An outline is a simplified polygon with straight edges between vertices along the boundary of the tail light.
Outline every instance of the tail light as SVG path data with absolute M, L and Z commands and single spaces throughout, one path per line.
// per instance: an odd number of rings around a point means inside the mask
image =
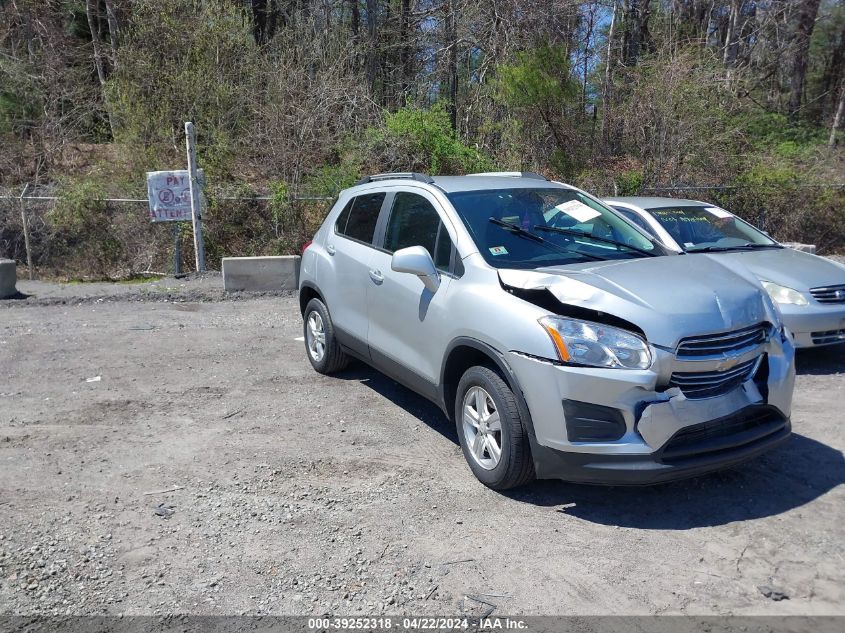
M 312 245 L 313 241 L 314 240 L 308 240 L 302 247 L 301 252 L 302 254 Z

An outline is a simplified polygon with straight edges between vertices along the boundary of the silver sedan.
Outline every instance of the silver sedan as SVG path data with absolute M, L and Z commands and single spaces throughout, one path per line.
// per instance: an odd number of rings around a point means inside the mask
M 792 333 L 796 347 L 812 347 L 845 342 L 845 266 L 829 259 L 786 248 L 761 231 L 720 207 L 701 201 L 656 197 L 617 197 L 603 200 L 671 250 L 689 253 L 718 253 L 720 258 L 733 259 L 750 269 L 760 280 L 781 311 L 784 324 Z

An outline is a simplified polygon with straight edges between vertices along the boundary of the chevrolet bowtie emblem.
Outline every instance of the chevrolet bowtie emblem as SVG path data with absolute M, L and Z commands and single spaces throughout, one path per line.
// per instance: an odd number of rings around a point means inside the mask
M 717 371 L 726 371 L 732 368 L 738 364 L 738 357 L 732 357 L 724 356 L 717 366 Z

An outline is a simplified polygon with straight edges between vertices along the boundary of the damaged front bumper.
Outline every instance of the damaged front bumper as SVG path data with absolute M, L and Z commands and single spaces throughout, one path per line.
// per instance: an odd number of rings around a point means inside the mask
M 697 475 L 738 464 L 785 441 L 791 432 L 790 417 L 794 378 L 794 349 L 790 341 L 778 336 L 756 351 L 763 358 L 754 375 L 724 394 L 700 399 L 689 399 L 677 388 L 661 388 L 678 363 L 672 353 L 655 349 L 655 362 L 650 370 L 603 369 L 565 366 L 513 351 L 507 357 L 520 383 L 534 425 L 531 440 L 536 474 L 540 478 L 607 484 L 648 484 Z

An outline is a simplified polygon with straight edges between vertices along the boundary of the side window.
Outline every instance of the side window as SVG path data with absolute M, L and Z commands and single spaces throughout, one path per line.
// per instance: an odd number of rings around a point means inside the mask
M 441 221 L 439 229 L 433 258 L 437 269 L 448 270 L 450 265 L 452 247 L 452 243 L 444 224 Z
M 613 207 L 616 211 L 644 230 L 648 235 L 655 236 L 651 228 L 642 217 L 641 217 L 636 213 L 628 209 L 617 207 Z
M 386 193 L 376 193 L 358 196 L 349 201 L 339 216 L 335 226 L 336 233 L 367 243 L 372 243 L 376 225 Z
M 395 196 L 385 235 L 384 248 L 390 252 L 416 245 L 425 247 L 433 257 L 435 265 L 438 269 L 445 270 L 449 268 L 452 244 L 447 231 L 434 207 L 423 197 L 413 193 L 399 192 Z
M 355 198 L 351 198 L 347 203 L 339 215 L 335 225 L 335 232 L 339 234 L 344 234 L 350 213 L 355 200 Z

